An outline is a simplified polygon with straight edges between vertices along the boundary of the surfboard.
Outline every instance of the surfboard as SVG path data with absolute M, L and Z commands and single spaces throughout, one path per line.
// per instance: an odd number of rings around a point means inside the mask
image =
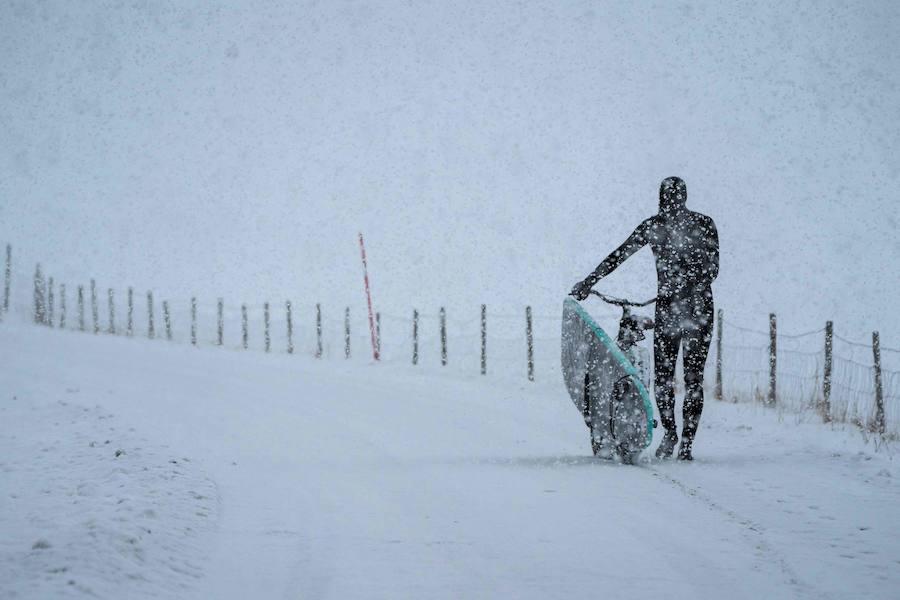
M 626 459 L 634 457 L 651 444 L 654 424 L 650 396 L 635 367 L 607 333 L 602 329 L 577 301 L 567 297 L 563 305 L 561 345 L 561 365 L 567 391 L 590 429 L 595 454 L 614 452 Z

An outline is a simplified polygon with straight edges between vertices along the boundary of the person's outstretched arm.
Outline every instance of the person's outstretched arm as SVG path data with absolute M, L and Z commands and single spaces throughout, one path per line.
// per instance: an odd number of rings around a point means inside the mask
M 587 297 L 591 288 L 598 281 L 612 272 L 628 258 L 648 243 L 648 231 L 652 220 L 648 219 L 641 223 L 625 241 L 602 261 L 592 273 L 574 287 L 571 294 L 580 300 Z

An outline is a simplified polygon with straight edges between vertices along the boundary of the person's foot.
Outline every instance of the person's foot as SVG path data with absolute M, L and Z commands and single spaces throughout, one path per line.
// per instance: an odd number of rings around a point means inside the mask
M 675 447 L 678 441 L 678 437 L 674 430 L 667 430 L 660 444 L 657 448 L 655 453 L 655 457 L 663 459 L 672 457 Z
M 612 460 L 614 456 L 613 449 L 609 445 L 605 444 L 592 440 L 591 444 L 594 456 L 601 459 L 608 460 Z
M 679 447 L 678 456 L 677 455 L 678 460 L 691 461 L 693 460 L 692 451 L 692 440 L 683 439 Z
M 615 446 L 609 438 L 605 437 L 595 438 L 592 434 L 591 444 L 594 456 L 606 460 L 612 460 L 615 455 Z

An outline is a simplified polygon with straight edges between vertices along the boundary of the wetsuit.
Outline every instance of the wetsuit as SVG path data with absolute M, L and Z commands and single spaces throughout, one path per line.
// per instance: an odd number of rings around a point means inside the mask
M 660 188 L 660 209 L 658 214 L 642 222 L 621 246 L 614 251 L 583 281 L 573 288 L 573 295 L 582 300 L 596 282 L 613 271 L 630 256 L 647 244 L 651 246 L 655 259 L 658 278 L 658 293 L 654 339 L 655 393 L 663 427 L 667 430 L 667 436 L 677 441 L 674 413 L 674 377 L 679 348 L 683 351 L 684 373 L 686 393 L 683 411 L 684 422 L 682 445 L 690 459 L 690 450 L 703 408 L 703 375 L 710 344 L 714 318 L 714 305 L 711 285 L 717 276 L 719 267 L 718 236 L 715 224 L 711 217 L 686 209 L 686 186 L 680 178 L 672 177 L 663 181 Z

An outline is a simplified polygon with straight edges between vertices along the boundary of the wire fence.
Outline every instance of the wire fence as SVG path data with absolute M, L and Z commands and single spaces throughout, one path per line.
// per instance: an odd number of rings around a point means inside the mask
M 212 346 L 251 351 L 293 353 L 316 357 L 372 361 L 373 351 L 367 313 L 357 307 L 325 307 L 315 303 L 284 300 L 244 303 L 224 298 L 161 298 L 129 288 L 103 287 L 90 280 L 79 284 L 63 283 L 44 276 L 38 266 L 33 278 L 33 299 L 17 304 L 22 316 L 48 326 L 95 333 L 161 339 L 176 343 Z M 827 421 L 854 424 L 896 439 L 900 435 L 900 349 L 880 346 L 881 364 L 876 368 L 872 343 L 851 340 L 823 328 L 797 333 L 777 331 L 758 329 L 726 320 L 720 312 L 706 369 L 707 395 L 734 402 L 760 402 L 802 414 L 817 414 Z M 528 380 L 561 381 L 560 354 L 561 315 L 539 314 L 526 307 L 516 313 L 498 312 L 482 306 L 465 310 L 441 307 L 435 311 L 378 312 L 375 319 L 375 339 L 382 362 L 436 366 L 465 376 L 496 375 Z M 11 280 L 26 281 L 28 276 L 11 270 L 11 249 L 7 247 L 4 294 L 0 317 L 17 307 L 10 299 Z M 638 350 L 639 371 L 646 384 L 652 385 L 652 354 L 646 344 Z M 589 311 L 606 331 L 614 331 L 621 315 L 607 310 Z M 678 375 L 675 388 L 684 389 Z M 830 362 L 827 340 L 831 334 Z
M 775 381 L 776 389 L 776 405 L 802 413 L 817 413 L 826 421 L 855 424 L 867 431 L 882 431 L 891 438 L 900 437 L 900 350 L 883 346 L 879 347 L 881 364 L 876 370 L 873 344 L 853 341 L 835 333 L 831 333 L 830 370 L 828 364 L 828 326 L 796 334 L 777 333 Z M 723 336 L 726 340 L 739 333 L 748 343 L 737 345 L 722 342 L 723 398 L 732 401 L 754 401 L 767 402 L 771 384 L 771 332 L 747 327 L 724 320 L 719 325 L 724 329 Z M 877 390 L 877 371 L 880 371 L 881 391 Z

